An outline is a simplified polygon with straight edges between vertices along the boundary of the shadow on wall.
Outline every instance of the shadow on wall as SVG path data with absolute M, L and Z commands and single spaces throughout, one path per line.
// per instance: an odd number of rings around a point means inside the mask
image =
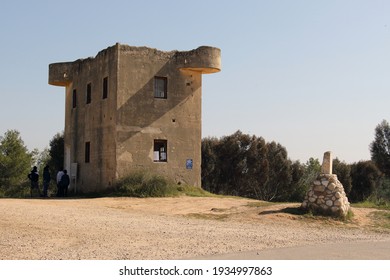
M 193 95 L 201 86 L 200 82 L 195 89 L 193 82 L 195 75 L 201 75 L 201 73 L 180 71 L 173 56 L 162 68 L 158 70 L 148 82 L 133 95 L 129 97 L 127 101 L 118 109 L 118 118 L 117 122 L 119 125 L 117 132 L 117 140 L 121 143 L 129 140 L 144 129 L 150 127 L 152 124 L 178 106 Z M 154 98 L 154 77 L 168 77 L 167 86 L 167 99 Z

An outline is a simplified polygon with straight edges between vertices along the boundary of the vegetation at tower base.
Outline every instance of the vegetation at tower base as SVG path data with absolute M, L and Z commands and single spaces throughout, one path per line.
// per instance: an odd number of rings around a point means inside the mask
M 179 185 L 165 177 L 161 175 L 155 174 L 145 171 L 138 171 L 130 174 L 122 178 L 118 181 L 116 185 L 116 189 L 114 195 L 136 197 L 169 197 L 182 195 L 195 196 L 213 196 L 209 193 L 200 188 L 184 185 Z

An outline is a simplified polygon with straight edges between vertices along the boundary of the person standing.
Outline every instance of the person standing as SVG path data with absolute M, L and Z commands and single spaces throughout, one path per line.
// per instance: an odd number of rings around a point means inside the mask
M 28 177 L 30 180 L 31 185 L 30 192 L 31 198 L 33 195 L 33 189 L 37 189 L 40 196 L 39 184 L 38 183 L 39 179 L 39 175 L 36 166 L 34 166 L 30 173 L 29 172 Z
M 67 196 L 68 187 L 70 183 L 70 179 L 66 169 L 64 169 L 63 172 L 64 173 L 61 178 L 60 183 L 62 191 L 61 196 Z
M 50 183 L 51 177 L 48 164 L 46 165 L 43 171 L 43 197 L 48 197 L 48 188 Z
M 61 179 L 64 174 L 63 169 L 62 167 L 58 172 L 56 177 L 57 187 L 57 192 L 56 196 L 59 197 L 60 197 L 62 193 L 63 195 L 63 191 L 60 184 Z

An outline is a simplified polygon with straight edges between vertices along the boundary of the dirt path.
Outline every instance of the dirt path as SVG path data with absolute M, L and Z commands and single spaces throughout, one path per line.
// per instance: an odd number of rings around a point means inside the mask
M 390 231 L 377 227 L 372 217 L 373 209 L 354 209 L 355 216 L 352 222 L 345 223 L 328 219 L 317 219 L 293 214 L 298 204 L 265 204 L 251 200 L 230 198 L 205 198 L 181 197 L 179 198 L 149 198 L 145 199 L 129 198 L 65 199 L 0 199 L 0 259 L 188 259 L 244 252 L 260 252 L 274 248 L 294 247 L 333 243 L 386 241 L 390 239 Z

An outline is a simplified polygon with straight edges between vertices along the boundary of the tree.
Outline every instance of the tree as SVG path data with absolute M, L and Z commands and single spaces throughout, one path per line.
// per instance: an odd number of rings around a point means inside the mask
M 207 138 L 202 140 L 202 185 L 205 189 L 218 194 L 233 195 L 259 199 L 264 200 L 287 200 L 291 197 L 293 190 L 291 182 L 292 178 L 291 173 L 291 162 L 287 157 L 287 152 L 285 148 L 276 142 L 267 143 L 263 138 L 244 134 L 240 130 L 233 134 L 219 139 L 213 138 Z
M 306 163 L 305 166 L 305 173 L 302 179 L 302 184 L 306 185 L 307 186 L 307 190 L 320 173 L 321 171 L 321 166 L 320 162 L 318 158 L 315 159 L 311 157 Z
M 377 189 L 381 181 L 381 173 L 375 164 L 371 161 L 361 161 L 356 163 L 351 166 L 352 188 L 349 197 L 352 202 L 359 202 L 367 200 Z
M 262 188 L 262 199 L 267 201 L 278 200 L 288 200 L 291 193 L 290 187 L 292 178 L 290 172 L 290 168 L 291 162 L 288 158 L 286 149 L 281 145 L 273 141 L 273 142 L 267 144 L 267 158 L 269 166 L 269 178 Z
M 54 135 L 50 142 L 50 146 L 48 154 L 49 154 L 49 158 L 47 161 L 48 166 L 49 164 L 51 174 L 56 174 L 57 171 L 62 169 L 64 165 L 64 133 L 62 132 L 63 133 L 58 133 Z
M 385 204 L 389 205 L 390 201 L 390 178 L 386 177 L 383 176 L 380 183 L 377 188 L 375 193 L 372 197 L 373 201 L 378 205 L 382 205 Z
M 303 201 L 304 198 L 311 185 L 320 173 L 321 169 L 321 165 L 318 159 L 311 158 L 304 164 L 302 164 L 298 161 L 292 163 L 290 172 L 292 177 L 291 186 L 290 185 L 291 195 L 288 201 Z
M 292 178 L 291 182 L 291 186 L 290 188 L 292 191 L 289 201 L 303 201 L 305 195 L 307 191 L 307 190 L 306 186 L 302 183 L 302 178 L 304 177 L 306 170 L 305 165 L 300 163 L 300 161 L 293 161 L 291 165 L 290 170 L 291 178 Z
M 243 195 L 243 190 L 247 188 L 248 172 L 247 165 L 247 160 L 246 156 L 249 149 L 251 140 L 250 136 L 239 131 L 229 136 L 222 137 L 216 147 L 216 152 L 218 159 L 218 165 L 219 173 L 218 183 L 224 194 L 235 195 Z
M 261 137 L 252 136 L 251 140 L 251 144 L 247 152 L 246 159 L 247 168 L 246 193 L 247 197 L 259 199 L 263 199 L 263 189 L 264 185 L 268 182 L 269 178 L 269 162 L 267 156 L 267 146 L 265 140 Z
M 389 123 L 384 119 L 375 129 L 375 139 L 370 145 L 371 159 L 384 174 L 388 177 L 390 177 L 390 127 Z
M 213 138 L 206 138 L 202 140 L 202 185 L 205 189 L 218 194 L 223 194 L 236 195 L 253 198 L 262 199 L 262 189 L 268 178 L 269 169 L 268 168 L 267 149 L 266 144 L 263 138 L 244 134 L 240 130 L 233 134 L 219 139 Z
M 218 165 L 218 158 L 216 152 L 216 147 L 220 141 L 216 138 L 203 138 L 201 146 L 201 154 L 202 160 L 201 162 L 202 186 L 204 189 L 214 193 L 220 193 L 219 185 L 217 182 L 219 177 L 218 172 L 219 172 Z
M 333 174 L 336 174 L 339 180 L 343 186 L 346 194 L 349 195 L 350 192 L 352 187 L 351 170 L 351 166 L 344 162 L 342 162 L 337 158 L 333 160 Z
M 0 137 L 0 185 L 3 189 L 8 190 L 15 187 L 18 187 L 27 181 L 27 174 L 29 173 L 32 163 L 32 154 L 28 150 L 20 136 L 19 132 L 15 130 L 9 130 L 5 132 L 4 137 Z

